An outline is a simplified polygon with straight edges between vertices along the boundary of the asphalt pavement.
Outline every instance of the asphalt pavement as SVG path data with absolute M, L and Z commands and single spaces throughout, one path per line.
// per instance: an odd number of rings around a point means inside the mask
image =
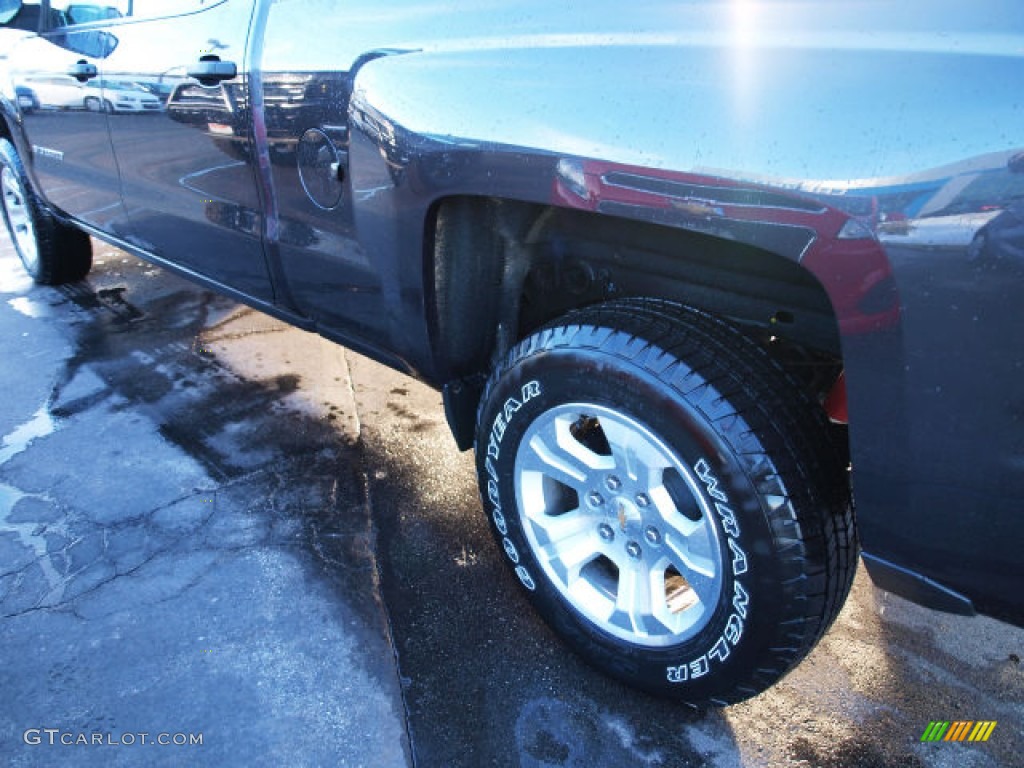
M 81 285 L 39 288 L 24 278 L 5 236 L 0 244 L 0 711 L 0 761 L 11 766 L 520 766 L 527 768 L 654 766 L 982 767 L 1024 765 L 1024 632 L 993 620 L 936 614 L 874 589 L 862 572 L 837 623 L 810 657 L 770 692 L 725 710 L 693 711 L 628 689 L 578 661 L 531 612 L 489 535 L 477 495 L 471 455 L 458 453 L 445 425 L 439 394 L 406 377 L 98 243 L 94 272 Z M 922 733 L 933 720 L 997 721 L 985 743 L 921 742 Z

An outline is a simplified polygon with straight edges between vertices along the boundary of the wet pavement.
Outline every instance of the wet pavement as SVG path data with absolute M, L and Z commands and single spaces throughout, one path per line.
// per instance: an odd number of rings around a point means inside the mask
M 0 753 L 7 765 L 403 765 L 408 755 L 404 716 L 386 619 L 378 598 L 370 513 L 357 433 L 347 419 L 328 418 L 339 409 L 353 414 L 344 358 L 339 349 L 323 347 L 322 357 L 308 357 L 310 338 L 106 248 L 89 283 L 60 289 L 28 288 L 3 258 L 2 354 L 5 388 L 0 430 L 4 435 L 0 469 L 0 645 L 6 662 L 0 672 Z M 310 403 L 287 359 L 301 355 L 310 389 L 330 404 Z M 94 733 L 110 734 L 121 746 L 62 744 Z M 280 337 L 276 348 L 252 352 L 247 345 L 259 336 Z M 231 367 L 232 353 L 243 356 L 254 375 L 244 376 Z M 262 354 L 273 371 L 261 376 Z
M 102 244 L 87 282 L 62 289 L 31 287 L 2 238 L 0 253 L 0 594 L 0 760 L 9 765 L 382 766 L 522 766 L 526 768 L 649 766 L 1018 766 L 1024 753 L 1024 632 L 990 620 L 944 616 L 875 590 L 860 572 L 847 606 L 818 649 L 772 691 L 728 710 L 692 711 L 630 690 L 585 666 L 532 614 L 489 535 L 476 492 L 471 456 L 454 449 L 436 392 L 348 351 L 207 292 Z M 930 720 L 998 720 L 987 743 L 919 742 Z M 62 745 L 82 734 L 122 744 Z

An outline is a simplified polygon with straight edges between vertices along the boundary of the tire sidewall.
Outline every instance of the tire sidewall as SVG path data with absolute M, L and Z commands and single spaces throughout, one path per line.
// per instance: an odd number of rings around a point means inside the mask
M 521 356 L 494 384 L 480 415 L 477 457 L 484 506 L 502 549 L 535 607 L 588 661 L 635 686 L 685 699 L 710 700 L 735 689 L 735 680 L 749 680 L 761 662 L 764 639 L 778 621 L 777 608 L 782 597 L 774 559 L 775 543 L 760 499 L 738 453 L 694 401 L 644 367 L 598 349 L 549 348 Z M 538 563 L 526 536 L 518 508 L 514 471 L 517 448 L 531 424 L 549 409 L 572 401 L 600 405 L 619 411 L 641 423 L 671 448 L 689 471 L 700 478 L 705 506 L 712 511 L 720 549 L 722 579 L 719 601 L 700 631 L 680 644 L 658 648 L 633 645 L 598 628 L 566 601 Z M 695 374 L 691 372 L 686 384 L 693 386 Z

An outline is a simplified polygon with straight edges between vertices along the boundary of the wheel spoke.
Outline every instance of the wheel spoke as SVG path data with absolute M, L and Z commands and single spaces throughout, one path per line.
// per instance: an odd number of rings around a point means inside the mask
M 591 533 L 595 530 L 595 521 L 592 515 L 588 515 L 577 509 L 558 515 L 539 514 L 530 516 L 530 521 L 533 525 L 540 541 L 545 544 L 550 543 L 558 544 L 584 531 Z
M 609 462 L 574 439 L 569 432 L 569 425 L 566 419 L 552 420 L 548 428 L 538 432 L 529 439 L 527 452 L 521 466 L 523 472 L 538 472 L 582 493 L 585 491 L 593 473 Z
M 608 441 L 616 467 L 620 470 L 641 489 L 648 488 L 659 482 L 663 469 L 671 464 L 665 455 L 629 425 L 614 419 L 604 418 L 601 422 L 601 426 Z
M 651 570 L 638 563 L 619 570 L 618 592 L 616 596 L 614 612 L 610 618 L 611 623 L 631 630 L 639 635 L 645 636 L 651 634 L 654 623 L 661 624 L 656 618 L 651 585 L 652 577 Z
M 601 555 L 600 540 L 596 533 L 596 525 L 593 518 L 578 510 L 556 516 L 542 515 L 535 516 L 530 519 L 537 537 L 537 557 L 551 565 L 561 577 L 564 585 L 569 586 L 580 577 L 580 571 L 586 564 Z

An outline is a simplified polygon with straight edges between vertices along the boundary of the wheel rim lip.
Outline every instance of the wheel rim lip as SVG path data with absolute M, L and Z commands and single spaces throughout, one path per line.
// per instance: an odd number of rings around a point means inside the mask
M 25 191 L 17 177 L 10 167 L 4 165 L 0 171 L 0 192 L 3 198 L 3 204 L 11 235 L 16 247 L 18 254 L 27 270 L 32 274 L 38 266 L 38 249 L 35 236 L 35 231 L 27 205 Z
M 594 403 L 574 402 L 552 407 L 531 422 L 518 446 L 514 466 L 514 483 L 518 515 L 533 555 L 551 583 L 574 610 L 602 631 L 633 644 L 646 647 L 666 647 L 685 642 L 700 632 L 711 620 L 723 592 L 724 561 L 721 550 L 721 540 L 712 507 L 694 473 L 661 438 L 640 421 L 618 410 Z M 527 481 L 539 471 L 527 468 L 535 452 L 531 445 L 533 438 L 559 419 L 576 418 L 581 415 L 595 416 L 600 420 L 613 421 L 656 454 L 683 479 L 700 512 L 700 521 L 696 526 L 707 540 L 706 554 L 713 568 L 710 588 L 697 604 L 678 613 L 687 615 L 671 627 L 658 621 L 653 611 L 647 615 L 646 627 L 639 630 L 634 621 L 629 628 L 606 614 L 614 599 L 607 595 L 603 601 L 581 596 L 580 583 L 588 581 L 580 573 L 570 578 L 543 553 L 540 538 L 545 532 L 536 522 L 537 484 Z M 648 579 L 668 567 L 664 562 L 648 556 L 645 550 L 639 569 Z M 587 478 L 586 485 L 593 485 L 607 476 L 607 470 L 602 470 Z M 662 520 L 666 526 L 665 535 L 683 535 L 679 529 Z M 609 520 L 608 514 L 592 516 L 596 526 Z M 578 490 L 579 510 L 586 506 Z M 604 551 L 595 548 L 595 558 L 604 555 Z M 641 515 L 640 527 L 646 525 L 647 518 Z

